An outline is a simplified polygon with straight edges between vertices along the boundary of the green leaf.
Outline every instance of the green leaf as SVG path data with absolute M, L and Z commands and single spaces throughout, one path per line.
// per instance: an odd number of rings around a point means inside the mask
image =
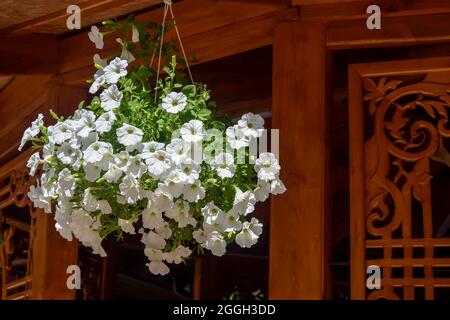
M 185 85 L 187 86 L 183 87 L 182 92 L 189 98 L 194 98 L 196 94 L 196 86 L 194 85 Z
M 206 120 L 211 115 L 211 111 L 208 109 L 201 109 L 197 114 L 198 117 L 202 120 Z
M 85 101 L 84 100 L 80 102 L 77 108 L 80 109 L 82 109 L 84 106 Z

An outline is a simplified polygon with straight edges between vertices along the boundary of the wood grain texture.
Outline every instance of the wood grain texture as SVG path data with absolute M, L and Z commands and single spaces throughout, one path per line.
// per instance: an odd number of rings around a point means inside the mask
M 67 29 L 66 22 L 69 15 L 66 11 L 68 5 L 73 4 L 79 5 L 81 14 L 81 27 L 83 28 L 99 22 L 105 19 L 113 17 L 121 17 L 130 13 L 154 6 L 162 5 L 162 0 L 90 0 L 68 1 L 46 1 L 46 3 L 50 2 L 51 4 L 42 5 L 42 1 L 33 1 L 25 5 L 17 5 L 14 10 L 15 14 L 10 14 L 8 10 L 4 18 L 4 23 L 0 25 L 0 33 L 9 34 L 24 34 L 37 33 L 60 34 L 66 33 L 72 31 Z
M 8 37 L 0 36 L 0 75 L 31 74 L 58 73 L 58 40 L 56 37 L 48 35 L 30 35 L 32 36 L 16 37 Z
M 380 30 L 369 30 L 366 26 L 366 18 L 330 21 L 328 24 L 327 39 L 327 44 L 330 49 L 370 48 L 374 47 L 401 46 L 415 45 L 450 42 L 450 13 L 437 13 L 427 14 L 400 16 L 384 16 L 382 19 L 382 25 Z
M 220 2 L 205 0 L 185 0 L 173 5 L 173 9 L 179 29 L 188 57 L 192 57 L 194 51 L 197 58 L 196 62 L 199 63 L 271 44 L 273 37 L 273 25 L 280 20 L 289 19 L 296 15 L 298 11 L 285 11 L 286 4 L 248 3 Z M 61 57 L 60 72 L 64 73 L 92 65 L 92 56 L 98 51 L 88 38 L 87 33 L 83 33 L 62 40 L 60 46 Z M 99 55 L 104 56 L 120 54 L 120 49 L 114 37 L 106 37 L 104 50 Z M 137 20 L 161 22 L 163 14 L 162 8 L 135 16 Z M 172 31 L 165 36 L 167 40 L 176 39 Z M 196 11 L 191 8 L 202 8 Z
M 291 22 L 281 23 L 276 27 L 273 50 L 273 100 L 272 109 L 273 121 L 272 128 L 280 128 L 280 161 L 283 167 L 281 178 L 286 183 L 287 193 L 272 198 L 271 215 L 270 266 L 269 283 L 269 298 L 274 299 L 322 299 L 330 297 L 327 285 L 329 276 L 328 265 L 328 229 L 326 220 L 328 212 L 327 176 L 328 155 L 327 82 L 327 54 L 325 46 L 325 26 L 318 20 L 304 20 L 300 22 Z
M 1 29 L 43 16 L 50 14 L 58 10 L 65 10 L 69 4 L 80 5 L 89 1 L 90 0 L 51 0 L 47 1 L 35 0 L 20 1 L 14 0 L 3 0 L 0 4 L 0 29 Z

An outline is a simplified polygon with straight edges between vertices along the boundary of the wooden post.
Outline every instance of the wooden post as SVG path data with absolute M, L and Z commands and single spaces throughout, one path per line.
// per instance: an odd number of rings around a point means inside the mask
M 36 230 L 33 254 L 33 270 L 32 299 L 47 299 L 70 300 L 75 299 L 76 290 L 68 290 L 66 283 L 67 279 L 70 275 L 66 273 L 68 265 L 78 265 L 78 241 L 74 240 L 69 242 L 61 237 L 55 228 L 54 214 L 47 214 L 41 211 L 37 213 L 36 226 Z M 55 108 L 58 114 L 65 115 L 72 114 L 80 101 L 86 99 L 87 95 L 87 89 L 79 87 L 71 87 L 61 84 L 55 82 L 48 103 L 48 108 Z
M 328 203 L 328 160 L 329 156 L 328 135 L 328 79 L 329 57 L 325 45 L 325 28 L 320 20 L 304 19 L 300 21 L 282 22 L 276 26 L 273 49 L 273 103 L 272 107 L 273 119 L 272 128 L 280 130 L 280 159 L 282 167 L 282 180 L 286 183 L 287 193 L 272 198 L 269 285 L 269 299 L 330 299 L 330 276 L 328 268 L 328 252 L 329 226 L 327 218 L 330 213 Z

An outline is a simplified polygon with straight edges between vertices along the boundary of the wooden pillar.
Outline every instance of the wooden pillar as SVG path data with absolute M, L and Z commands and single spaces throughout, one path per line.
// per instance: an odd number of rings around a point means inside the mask
M 280 158 L 282 169 L 282 179 L 286 184 L 287 192 L 280 196 L 273 197 L 271 210 L 269 292 L 269 299 L 330 299 L 330 286 L 328 264 L 329 215 L 328 196 L 328 160 L 329 156 L 328 121 L 328 81 L 329 56 L 325 46 L 325 28 L 320 20 L 304 19 L 300 21 L 280 22 L 275 29 L 273 52 L 273 103 L 272 107 L 273 119 L 272 128 L 280 130 Z
M 75 299 L 76 290 L 68 290 L 66 283 L 69 276 L 66 272 L 69 265 L 78 265 L 78 243 L 75 239 L 70 242 L 61 237 L 55 228 L 54 213 L 47 214 L 39 210 L 36 221 L 36 229 L 33 254 L 33 272 L 32 299 L 47 299 L 70 300 Z M 51 92 L 48 104 L 48 108 L 53 108 L 58 114 L 66 116 L 73 113 L 80 101 L 86 99 L 87 95 L 87 91 L 85 88 L 68 86 L 55 82 Z

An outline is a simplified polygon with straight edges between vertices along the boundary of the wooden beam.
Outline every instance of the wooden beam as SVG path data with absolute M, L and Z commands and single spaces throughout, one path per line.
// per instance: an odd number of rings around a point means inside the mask
M 0 36 L 0 75 L 35 74 L 49 74 L 58 72 L 58 41 L 57 37 L 48 35 L 33 35 L 21 37 L 8 37 Z
M 99 22 L 110 17 L 120 17 L 129 13 L 147 8 L 153 6 L 162 5 L 162 0 L 92 0 L 79 3 L 81 15 L 81 27 L 83 28 Z M 68 32 L 66 21 L 69 16 L 65 8 L 46 15 L 37 17 L 31 20 L 2 29 L 0 33 L 5 34 L 23 34 L 38 33 L 61 34 Z
M 330 234 L 328 221 L 330 212 L 328 187 L 330 186 L 328 167 L 329 155 L 329 140 L 328 133 L 329 125 L 328 90 L 329 80 L 328 73 L 329 63 L 325 40 L 325 25 L 320 20 L 305 20 L 298 22 L 289 22 L 281 23 L 276 27 L 273 50 L 273 80 L 272 129 L 280 128 L 280 162 L 283 168 L 281 176 L 286 185 L 287 190 L 284 194 L 271 198 L 271 209 L 269 295 L 270 299 L 323 299 L 330 298 L 328 259 Z
M 406 46 L 439 43 L 450 42 L 450 13 L 443 13 L 441 14 L 431 14 L 400 16 L 393 16 L 385 15 L 382 19 L 382 28 L 379 30 L 369 30 L 366 26 L 366 19 L 357 19 L 329 21 L 327 35 L 327 44 L 330 49 L 336 49 L 364 48 L 394 46 Z
M 287 4 L 261 3 L 240 3 L 220 1 L 200 0 L 185 0 L 172 5 L 181 36 L 190 58 L 195 51 L 198 63 L 208 61 L 229 55 L 271 44 L 273 37 L 273 25 L 280 20 L 297 18 L 297 9 L 285 10 Z M 60 72 L 64 73 L 92 65 L 92 56 L 99 51 L 88 39 L 87 32 L 62 40 L 60 48 L 61 56 Z M 105 39 L 105 46 L 100 55 L 104 57 L 109 55 L 120 54 L 120 50 L 113 36 Z M 161 8 L 135 16 L 137 20 L 161 22 L 163 14 Z M 168 33 L 166 39 L 174 39 L 174 33 Z M 192 10 L 194 6 L 203 10 Z
M 340 5 L 349 3 L 365 1 L 363 0 L 292 0 L 292 5 L 302 6 L 307 5 L 312 5 L 331 4 L 337 4 L 339 3 Z

